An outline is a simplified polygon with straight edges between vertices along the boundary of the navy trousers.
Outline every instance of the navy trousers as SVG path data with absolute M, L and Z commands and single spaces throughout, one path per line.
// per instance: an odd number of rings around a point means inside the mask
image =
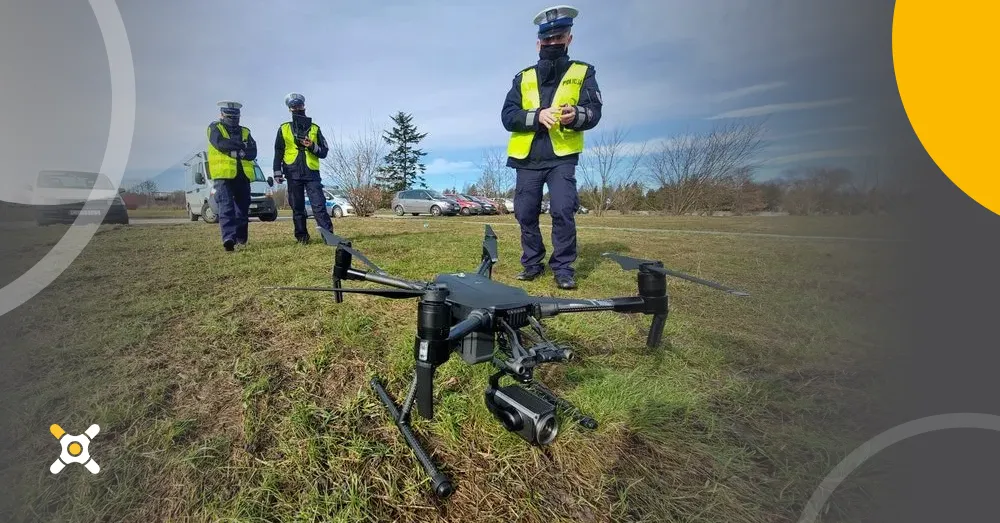
M 517 169 L 514 200 L 515 216 L 520 225 L 522 252 L 521 263 L 525 270 L 533 272 L 543 270 L 546 251 L 539 227 L 539 219 L 543 194 L 543 186 L 547 185 L 550 196 L 550 212 L 552 223 L 552 253 L 548 263 L 555 275 L 573 276 L 575 271 L 571 264 L 575 262 L 577 257 L 577 246 L 575 216 L 578 206 L 578 195 L 575 174 L 575 165 L 565 164 L 546 169 L 537 170 Z
M 248 219 L 250 200 L 250 182 L 244 175 L 238 175 L 232 179 L 220 179 L 214 180 L 214 187 L 216 191 L 215 197 L 219 210 L 218 215 L 223 243 L 230 241 L 236 244 L 245 244 L 248 240 Z
M 304 241 L 309 241 L 310 235 L 307 226 L 307 217 L 305 209 L 305 194 L 308 194 L 312 211 L 317 225 L 332 232 L 333 228 L 331 220 L 325 204 L 326 199 L 322 189 L 322 181 L 317 178 L 298 179 L 288 178 L 287 185 L 288 202 L 292 209 L 295 240 Z

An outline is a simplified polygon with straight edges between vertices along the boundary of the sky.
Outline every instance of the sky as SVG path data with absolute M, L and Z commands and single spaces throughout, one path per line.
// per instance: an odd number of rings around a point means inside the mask
M 183 188 L 180 163 L 205 144 L 205 127 L 218 116 L 217 101 L 234 100 L 244 103 L 242 121 L 258 140 L 260 166 L 269 173 L 278 125 L 289 118 L 282 99 L 291 91 L 304 93 L 308 112 L 329 140 L 347 140 L 366 129 L 389 129 L 393 112 L 406 111 L 426 138 L 422 141 L 427 184 L 438 190 L 475 181 L 484 149 L 505 148 L 508 135 L 500 123 L 500 110 L 515 73 L 537 61 L 535 15 L 550 4 L 515 0 L 505 2 L 300 0 L 293 4 L 243 0 L 149 2 L 118 0 L 134 63 L 137 102 L 135 127 L 124 184 L 153 179 L 163 191 Z M 863 52 L 890 36 L 892 1 L 802 2 L 798 0 L 579 0 L 570 57 L 593 64 L 604 102 L 603 120 L 588 136 L 617 129 L 627 132 L 627 142 L 651 144 L 747 118 L 767 118 L 768 133 L 756 177 L 764 180 L 796 166 L 862 166 L 878 137 L 894 131 L 880 128 L 880 112 L 897 110 L 895 83 L 884 81 L 892 56 Z M 99 169 L 105 151 L 111 112 L 110 66 L 97 21 L 87 2 L 39 0 L 0 7 L 0 55 L 11 74 L 0 85 L 4 135 L 0 137 L 0 151 L 23 159 L 4 181 L 2 199 L 18 201 L 24 173 L 50 168 Z

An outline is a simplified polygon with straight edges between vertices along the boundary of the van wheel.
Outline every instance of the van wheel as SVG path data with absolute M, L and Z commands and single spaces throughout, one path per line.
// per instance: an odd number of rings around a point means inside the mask
M 215 212 L 211 209 L 210 205 L 206 202 L 203 207 L 201 215 L 204 222 L 206 223 L 213 224 L 218 222 L 218 217 Z
M 403 206 L 397 205 L 394 209 L 395 214 L 398 216 L 403 216 L 404 212 Z
M 265 222 L 272 222 L 276 220 L 277 218 L 277 213 L 275 212 L 276 213 L 263 214 L 259 216 L 260 221 Z
M 190 204 L 187 204 L 187 209 L 189 220 L 193 222 L 198 220 L 199 219 L 199 215 L 194 214 L 191 209 Z
M 441 212 L 441 209 L 436 205 L 435 205 L 431 207 L 430 212 L 433 216 L 440 216 Z
M 333 210 L 333 214 L 334 218 L 342 218 L 343 216 L 343 211 L 339 206 L 335 206 Z

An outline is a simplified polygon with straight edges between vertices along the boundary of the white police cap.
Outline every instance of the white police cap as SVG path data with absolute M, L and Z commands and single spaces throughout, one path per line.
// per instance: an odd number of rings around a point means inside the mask
M 238 102 L 232 101 L 221 101 L 217 103 L 218 107 L 222 108 L 223 110 L 238 111 L 242 108 L 242 104 Z
M 573 24 L 573 19 L 577 17 L 579 13 L 578 9 L 568 5 L 557 5 L 542 10 L 534 18 L 533 23 L 539 26 L 538 35 L 543 38 L 560 34 L 569 31 Z

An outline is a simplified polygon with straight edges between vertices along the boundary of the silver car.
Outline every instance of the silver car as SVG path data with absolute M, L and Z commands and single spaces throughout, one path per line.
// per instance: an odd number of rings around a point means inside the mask
M 392 201 L 392 208 L 397 216 L 401 216 L 407 213 L 416 216 L 420 214 L 443 215 L 453 215 L 458 214 L 461 208 L 457 201 L 448 198 L 436 191 L 427 189 L 414 189 L 410 190 L 397 192 Z

